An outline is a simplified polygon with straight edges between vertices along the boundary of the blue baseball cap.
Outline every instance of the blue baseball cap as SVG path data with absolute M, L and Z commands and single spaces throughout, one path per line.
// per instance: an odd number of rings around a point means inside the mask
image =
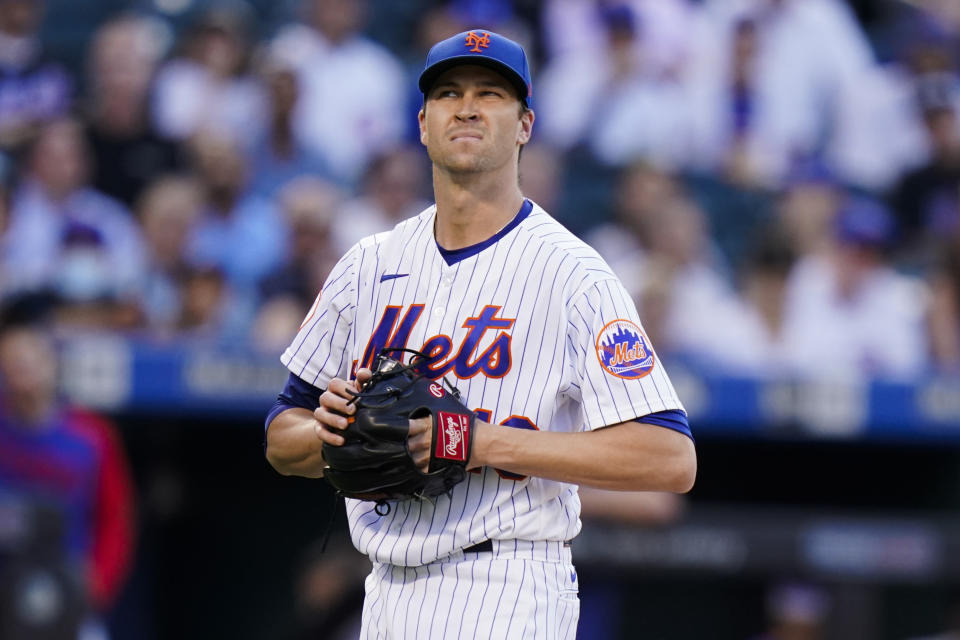
M 516 88 L 521 101 L 529 108 L 531 104 L 532 92 L 532 83 L 527 59 L 524 49 L 517 43 L 492 31 L 473 29 L 453 36 L 434 45 L 428 53 L 425 66 L 418 83 L 421 92 L 426 95 L 440 74 L 453 67 L 465 64 L 474 64 L 487 67 L 506 77 Z
M 888 208 L 875 199 L 859 196 L 852 196 L 840 207 L 835 220 L 835 229 L 839 240 L 844 244 L 882 249 L 890 247 L 896 238 L 896 221 Z

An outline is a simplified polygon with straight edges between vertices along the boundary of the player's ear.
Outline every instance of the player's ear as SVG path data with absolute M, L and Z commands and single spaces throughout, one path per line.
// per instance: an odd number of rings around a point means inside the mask
M 427 145 L 426 129 L 425 122 L 425 105 L 418 113 L 418 121 L 420 137 L 421 144 L 425 146 Z
M 520 117 L 520 129 L 518 135 L 518 143 L 522 145 L 528 143 L 532 135 L 532 129 L 535 115 L 532 109 L 525 109 Z

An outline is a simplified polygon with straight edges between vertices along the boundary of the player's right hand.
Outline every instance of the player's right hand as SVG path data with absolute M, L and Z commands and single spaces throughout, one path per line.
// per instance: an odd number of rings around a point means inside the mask
M 341 431 L 347 428 L 352 420 L 351 416 L 356 410 L 355 405 L 348 403 L 359 390 L 359 387 L 371 377 L 372 373 L 368 368 L 358 369 L 356 380 L 350 381 L 337 378 L 333 378 L 328 385 L 326 390 L 320 395 L 318 408 L 312 413 L 317 422 L 315 429 L 317 437 L 322 441 L 338 447 L 344 443 L 344 438 L 336 431 Z

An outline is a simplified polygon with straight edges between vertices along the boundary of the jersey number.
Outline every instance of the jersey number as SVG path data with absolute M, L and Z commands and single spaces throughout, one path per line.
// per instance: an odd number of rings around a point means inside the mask
M 536 430 L 540 430 L 530 419 L 524 416 L 511 415 L 511 416 L 500 421 L 500 425 L 523 429 Z M 511 472 L 498 469 L 494 469 L 501 478 L 518 481 L 526 479 L 527 475 L 518 474 Z M 491 422 L 492 411 L 480 408 L 474 411 L 477 417 L 486 422 Z M 470 471 L 474 473 L 479 473 L 479 469 L 474 469 Z

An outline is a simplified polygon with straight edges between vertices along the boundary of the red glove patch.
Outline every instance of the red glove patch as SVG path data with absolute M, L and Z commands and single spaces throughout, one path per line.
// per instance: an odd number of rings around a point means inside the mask
M 436 418 L 439 422 L 436 434 L 434 457 L 438 459 L 452 460 L 466 463 L 470 433 L 470 420 L 468 415 L 439 411 Z

